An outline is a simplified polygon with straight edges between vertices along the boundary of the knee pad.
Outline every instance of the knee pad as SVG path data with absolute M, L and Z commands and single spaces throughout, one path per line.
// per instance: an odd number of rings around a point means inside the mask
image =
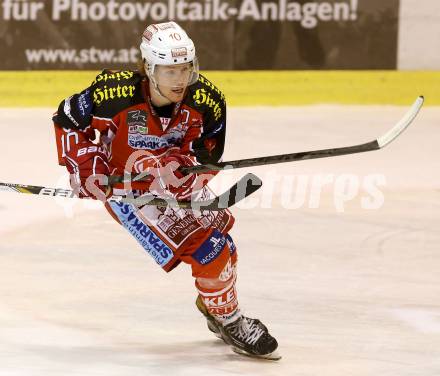
M 228 234 L 224 235 L 217 230 L 213 230 L 210 235 L 190 256 L 193 276 L 199 279 L 213 279 L 225 282 L 231 278 L 237 259 L 237 254 L 235 245 L 232 239 Z
M 209 313 L 214 316 L 220 321 L 229 320 L 237 315 L 238 309 L 238 302 L 235 284 L 236 278 L 236 268 L 237 254 L 235 246 L 230 236 L 213 231 L 211 235 L 202 246 L 195 251 L 192 256 L 195 261 L 193 265 L 193 274 L 196 278 L 196 287 L 201 298 Z

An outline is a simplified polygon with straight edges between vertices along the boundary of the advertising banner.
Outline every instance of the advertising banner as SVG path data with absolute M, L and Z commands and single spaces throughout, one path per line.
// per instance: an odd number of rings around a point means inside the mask
M 97 1 L 71 0 L 0 0 L 0 43 L 2 54 L 0 70 L 69 69 L 134 68 L 140 57 L 138 47 L 143 30 L 149 24 L 175 20 L 186 30 L 195 43 L 202 69 L 231 70 L 264 69 L 396 69 L 399 0 L 366 0 L 300 1 L 278 0 L 268 1 L 246 0 L 190 0 L 132 1 L 119 0 Z

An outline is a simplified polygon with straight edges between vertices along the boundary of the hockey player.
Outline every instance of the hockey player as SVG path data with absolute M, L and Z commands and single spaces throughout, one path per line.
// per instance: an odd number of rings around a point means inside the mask
M 127 194 L 127 187 L 120 184 L 112 186 L 107 185 L 107 176 L 148 171 L 151 177 L 141 182 L 132 183 L 128 191 L 139 195 L 148 192 L 163 197 L 183 200 L 195 197 L 207 198 L 211 193 L 205 184 L 213 175 L 182 174 L 177 167 L 219 162 L 224 148 L 226 125 L 226 106 L 224 97 L 220 90 L 198 72 L 198 63 L 193 42 L 175 21 L 147 26 L 140 47 L 143 63 L 139 71 L 104 71 L 98 75 L 90 87 L 62 101 L 54 118 L 59 163 L 66 166 L 72 177 L 71 181 L 79 196 L 103 200 L 108 211 L 139 243 L 165 271 L 169 272 L 181 262 L 190 263 L 198 294 L 196 305 L 206 318 L 209 329 L 239 353 L 276 360 L 277 342 L 259 320 L 246 317 L 241 313 L 236 292 L 236 274 L 237 252 L 233 240 L 228 234 L 234 223 L 234 218 L 228 210 L 215 212 L 164 208 L 148 205 L 137 207 L 133 205 L 106 201 L 110 194 Z

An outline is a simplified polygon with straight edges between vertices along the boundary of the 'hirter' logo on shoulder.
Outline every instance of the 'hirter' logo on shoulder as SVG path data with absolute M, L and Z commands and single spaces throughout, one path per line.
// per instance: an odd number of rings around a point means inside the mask
M 211 97 L 210 93 L 203 88 L 199 88 L 201 89 L 197 89 L 193 95 L 193 98 L 196 104 L 200 105 L 204 104 L 208 106 L 213 112 L 215 119 L 215 120 L 219 120 L 222 115 L 222 108 L 220 102 L 215 99 Z

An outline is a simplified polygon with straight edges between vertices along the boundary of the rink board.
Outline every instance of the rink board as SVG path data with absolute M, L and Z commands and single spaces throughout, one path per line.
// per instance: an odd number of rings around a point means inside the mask
M 252 106 L 259 105 L 288 106 L 326 103 L 343 104 L 361 104 L 408 105 L 419 95 L 424 95 L 426 99 L 425 106 L 440 105 L 440 96 L 438 90 L 440 86 L 440 71 L 423 72 L 373 71 L 233 71 L 227 72 L 209 71 L 203 73 L 224 92 L 229 105 L 236 106 Z M 99 71 L 36 71 L 34 72 L 0 72 L 0 107 L 32 107 L 46 106 L 56 108 L 61 99 L 67 97 L 88 87 Z

